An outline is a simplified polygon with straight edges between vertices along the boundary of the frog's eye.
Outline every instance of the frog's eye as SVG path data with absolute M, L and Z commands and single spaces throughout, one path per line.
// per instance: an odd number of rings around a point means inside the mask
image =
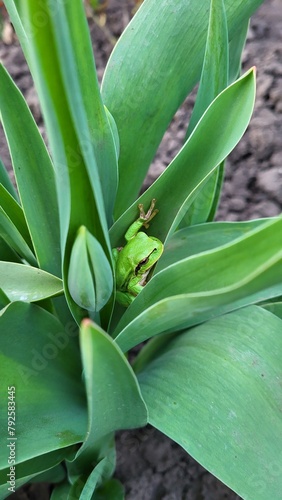
M 138 265 L 136 266 L 135 271 L 136 276 L 138 272 L 142 266 L 146 264 L 149 260 L 149 258 L 151 254 L 149 256 L 140 261 Z

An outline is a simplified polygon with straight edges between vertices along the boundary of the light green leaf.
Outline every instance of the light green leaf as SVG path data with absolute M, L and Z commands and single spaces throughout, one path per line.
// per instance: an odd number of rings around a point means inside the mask
M 148 338 L 163 332 L 178 330 L 201 322 L 215 316 L 246 305 L 273 297 L 281 295 L 282 250 L 281 243 L 282 218 L 268 222 L 250 232 L 246 235 L 221 247 L 186 258 L 157 273 L 144 288 L 124 314 L 114 333 L 116 341 L 122 350 L 126 350 Z
M 47 150 L 30 111 L 23 97 L 4 68 L 0 65 L 0 80 L 1 84 L 0 103 L 0 110 L 5 133 L 9 146 L 19 193 L 34 248 L 40 267 L 59 276 L 61 271 L 59 221 L 58 208 L 54 172 Z
M 217 318 L 177 336 L 163 350 L 138 376 L 143 396 L 148 406 L 150 423 L 178 443 L 201 464 L 232 489 L 245 499 L 264 500 L 268 498 L 279 500 L 281 496 L 282 480 L 281 470 L 282 456 L 281 386 L 282 376 L 281 367 L 282 345 L 282 320 L 258 307 L 249 307 L 234 313 Z
M 240 79 L 223 91 L 210 105 L 182 149 L 163 173 L 137 201 L 148 207 L 154 197 L 157 201 L 157 206 L 160 214 L 151 221 L 149 233 L 163 241 L 174 231 L 190 206 L 199 187 L 205 183 L 208 177 L 214 170 L 233 149 L 242 136 L 248 124 L 253 109 L 255 93 L 255 79 L 254 70 L 250 70 Z M 137 207 L 134 203 L 111 228 L 112 247 L 118 246 L 121 238 L 129 226 L 137 217 Z M 173 190 L 169 189 L 173 184 Z
M 121 147 L 121 154 L 119 162 L 120 180 L 116 206 L 116 217 L 119 217 L 137 196 L 146 173 L 164 133 L 177 110 L 199 79 L 202 66 L 207 31 L 210 0 L 189 0 L 175 3 L 175 0 L 150 1 L 145 0 L 116 45 L 108 62 L 102 85 L 103 100 L 115 119 L 119 132 Z M 241 25 L 248 19 L 263 0 L 225 0 L 230 40 L 235 34 Z
M 9 305 L 0 317 L 0 375 L 1 381 L 0 392 L 2 401 L 8 401 L 7 387 L 14 386 L 17 418 L 16 433 L 18 444 L 16 458 L 18 464 L 52 451 L 68 447 L 73 444 L 83 441 L 86 431 L 87 412 L 85 404 L 85 397 L 81 384 L 81 367 L 78 353 L 77 336 L 77 331 L 74 323 L 63 325 L 52 315 L 34 304 L 27 304 L 20 301 Z M 2 411 L 0 418 L 0 427 L 7 429 L 7 413 Z M 5 453 L 0 455 L 0 469 L 7 467 L 7 458 Z
M 147 421 L 146 407 L 142 399 L 136 379 L 131 367 L 123 354 L 111 338 L 96 325 L 86 318 L 82 323 L 80 341 L 88 405 L 89 419 L 87 437 L 79 452 L 79 456 L 88 455 L 92 456 L 95 445 L 100 438 L 120 429 L 140 427 L 145 425 Z
M 0 261 L 0 286 L 11 302 L 19 301 L 28 302 L 32 302 L 59 295 L 63 293 L 63 285 L 60 279 L 48 273 L 37 268 L 22 264 Z

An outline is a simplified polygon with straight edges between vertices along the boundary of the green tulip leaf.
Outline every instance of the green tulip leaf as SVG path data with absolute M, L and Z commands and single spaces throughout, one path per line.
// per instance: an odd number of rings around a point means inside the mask
M 81 324 L 80 341 L 88 405 L 89 417 L 87 438 L 79 452 L 79 457 L 88 456 L 92 457 L 98 440 L 119 429 L 140 427 L 146 425 L 147 419 L 147 411 L 141 396 L 138 384 L 131 367 L 123 354 L 111 338 L 96 325 L 86 318 Z
M 42 270 L 27 265 L 10 262 L 0 261 L 0 286 L 11 302 L 19 301 L 28 302 L 33 302 L 47 298 L 63 294 L 63 285 L 60 279 Z
M 194 199 L 197 192 L 216 168 L 232 150 L 241 138 L 249 122 L 253 109 L 255 94 L 255 75 L 252 68 L 242 77 L 226 89 L 213 101 L 204 114 L 191 135 L 175 158 L 163 173 L 137 201 L 145 206 L 150 206 L 151 200 L 156 198 L 159 215 L 151 221 L 149 233 L 163 241 L 176 229 Z M 112 247 L 118 246 L 121 238 L 129 226 L 137 217 L 137 205 L 133 204 L 111 228 Z M 169 189 L 173 184 L 173 190 Z
M 55 183 L 54 170 L 45 145 L 29 109 L 22 95 L 4 68 L 0 65 L 0 80 L 1 84 L 0 103 L 0 110 L 5 133 L 9 146 L 22 207 L 25 215 L 36 256 L 42 269 L 60 276 L 61 270 L 59 224 L 58 206 Z
M 223 222 L 205 223 L 187 227 L 175 232 L 168 240 L 161 258 L 158 262 L 155 272 L 158 272 L 173 264 L 190 256 L 206 251 L 211 250 L 231 242 L 236 239 L 247 234 L 254 229 L 263 225 L 270 219 L 258 219 L 242 222 Z
M 175 0 L 145 0 L 131 22 L 120 38 L 113 51 L 107 65 L 102 84 L 102 94 L 104 102 L 116 121 L 119 132 L 121 147 L 121 154 L 119 162 L 120 181 L 115 209 L 115 216 L 120 217 L 137 196 L 146 173 L 167 128 L 177 110 L 200 78 L 206 41 L 209 15 L 210 0 L 188 0 L 176 3 Z M 264 0 L 225 0 L 225 5 L 230 41 L 240 28 Z M 227 106 L 221 114 L 226 114 Z M 175 186 L 176 177 L 172 184 Z
M 82 442 L 86 432 L 87 414 L 84 392 L 80 382 L 81 372 L 77 341 L 77 330 L 73 322 L 63 325 L 52 315 L 38 306 L 21 302 L 10 303 L 0 317 L 0 355 L 1 401 L 9 402 L 9 387 L 14 388 L 15 401 L 17 446 L 16 461 L 19 464 L 40 456 Z M 3 411 L 0 415 L 0 427 L 7 430 L 7 412 Z M 7 469 L 7 457 L 5 453 L 0 455 L 0 469 Z M 27 466 L 26 475 L 30 469 Z
M 163 348 L 162 352 L 137 375 L 143 396 L 148 407 L 150 423 L 179 444 L 191 455 L 206 468 L 243 498 L 262 500 L 269 498 L 277 500 L 281 497 L 282 479 L 281 471 L 282 451 L 281 389 L 282 320 L 258 307 L 253 306 L 212 320 L 180 334 Z

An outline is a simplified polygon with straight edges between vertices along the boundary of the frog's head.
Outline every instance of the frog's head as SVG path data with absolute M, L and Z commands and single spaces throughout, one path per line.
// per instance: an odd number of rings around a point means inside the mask
M 145 277 L 153 266 L 159 259 L 163 252 L 163 244 L 159 239 L 149 236 L 143 232 L 139 232 L 134 239 L 135 241 L 134 269 L 135 276 Z

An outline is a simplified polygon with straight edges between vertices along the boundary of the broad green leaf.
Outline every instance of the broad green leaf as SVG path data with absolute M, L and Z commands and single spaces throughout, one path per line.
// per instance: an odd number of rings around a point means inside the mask
M 142 399 L 136 379 L 131 367 L 123 354 L 111 338 L 96 325 L 86 318 L 82 323 L 80 335 L 81 350 L 88 405 L 89 416 L 87 437 L 79 452 L 79 456 L 89 456 L 91 460 L 98 440 L 114 431 L 121 429 L 126 429 L 144 426 L 147 421 L 146 407 Z
M 20 257 L 24 259 L 30 264 L 37 267 L 37 262 L 35 257 L 32 251 L 26 242 L 17 228 L 13 223 L 1 206 L 0 207 L 0 238 L 4 240 L 4 244 L 8 245 L 11 249 L 17 253 Z
M 18 200 L 18 197 L 15 189 L 13 185 L 6 169 L 1 159 L 0 160 L 0 183 L 10 194 L 16 200 Z
M 103 100 L 115 119 L 119 132 L 121 147 L 121 154 L 119 162 L 120 180 L 115 212 L 118 218 L 137 196 L 146 173 L 164 133 L 177 110 L 199 79 L 203 61 L 207 30 L 210 0 L 188 0 L 175 3 L 175 0 L 145 0 L 116 45 L 108 62 L 102 85 Z M 239 28 L 264 0 L 225 0 L 226 13 L 230 40 Z
M 281 473 L 282 455 L 281 386 L 282 376 L 281 367 L 282 345 L 282 320 L 258 307 L 249 307 L 213 320 L 180 334 L 165 347 L 160 355 L 147 366 L 138 376 L 142 393 L 149 409 L 149 422 L 178 443 L 191 455 L 207 469 L 245 499 L 264 500 L 268 498 L 275 500 L 281 499 L 282 477 Z
M 246 235 L 221 247 L 192 256 L 182 260 L 157 273 L 144 288 L 124 314 L 114 333 L 116 341 L 122 350 L 126 350 L 148 338 L 163 332 L 178 330 L 205 321 L 210 318 L 249 304 L 281 295 L 282 250 L 281 245 L 282 218 L 268 222 L 250 232 Z
M 190 256 L 209 250 L 211 250 L 226 244 L 242 236 L 247 235 L 249 231 L 261 226 L 270 219 L 257 219 L 244 222 L 218 222 L 201 224 L 181 229 L 173 234 L 166 243 L 164 251 L 161 258 L 157 264 L 156 271 L 157 272 L 173 264 Z
M 52 315 L 34 304 L 28 304 L 21 302 L 10 303 L 0 317 L 0 355 L 1 401 L 8 401 L 7 388 L 14 385 L 17 417 L 16 434 L 18 444 L 16 458 L 18 464 L 53 451 L 68 447 L 73 444 L 82 442 L 86 432 L 87 416 L 85 397 L 81 383 L 81 367 L 78 353 L 77 336 L 77 331 L 74 323 L 63 325 Z M 7 429 L 7 412 L 1 410 L 0 425 L 2 429 Z M 6 454 L 0 454 L 0 469 L 8 467 Z
M 250 70 L 242 77 L 222 92 L 211 104 L 206 111 L 182 149 L 163 173 L 138 200 L 138 203 L 143 203 L 146 208 L 154 197 L 157 201 L 159 213 L 152 221 L 150 225 L 150 234 L 164 241 L 168 236 L 178 225 L 194 199 L 196 190 L 205 183 L 208 177 L 236 145 L 242 136 L 248 124 L 253 109 L 255 93 L 255 77 L 254 70 Z M 111 228 L 112 247 L 118 246 L 121 238 L 133 220 L 137 218 L 137 207 L 134 203 Z
M 55 296 L 63 293 L 63 285 L 61 279 L 37 268 L 22 264 L 0 261 L 0 286 L 11 302 L 19 301 L 28 302 L 33 302 Z
M 30 111 L 23 97 L 4 68 L 0 65 L 0 80 L 1 84 L 0 103 L 0 111 L 6 136 L 9 146 L 19 193 L 20 198 L 38 262 L 41 268 L 57 275 L 61 274 L 59 223 L 58 209 L 54 171 L 45 145 Z
M 15 226 L 21 234 L 24 239 L 30 248 L 33 249 L 33 245 L 30 236 L 23 211 L 21 207 L 12 195 L 8 192 L 4 186 L 0 184 L 0 205 Z

